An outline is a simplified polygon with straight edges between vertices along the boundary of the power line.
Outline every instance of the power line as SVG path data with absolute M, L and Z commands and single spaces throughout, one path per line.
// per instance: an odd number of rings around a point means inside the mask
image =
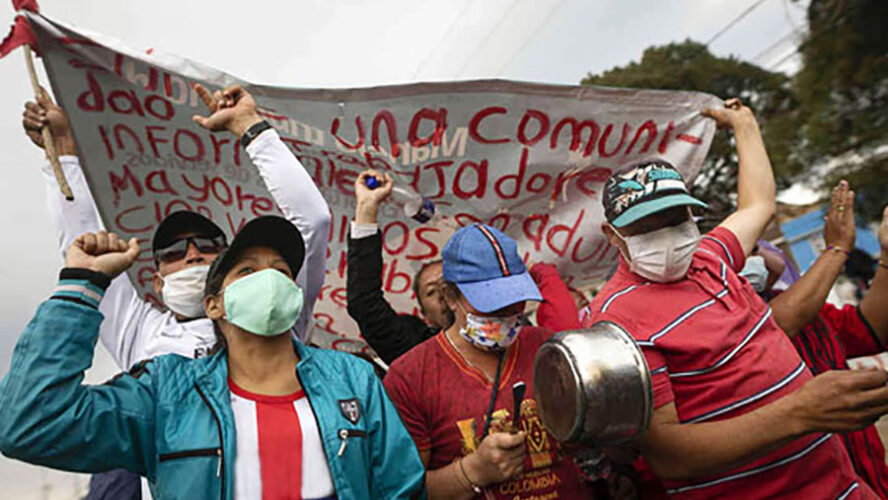
M 502 71 L 510 65 L 517 55 L 521 53 L 533 38 L 534 39 L 544 26 L 546 26 L 554 15 L 567 0 L 561 0 L 551 8 L 545 18 L 525 40 L 519 47 L 518 49 L 514 51 L 507 61 L 497 70 L 496 75 L 500 75 Z
M 431 49 L 425 58 L 420 63 L 417 67 L 412 76 L 411 79 L 416 79 L 421 70 L 429 61 L 441 45 L 451 34 L 460 20 L 467 11 L 469 7 L 473 4 L 473 0 L 467 0 L 442 37 Z
M 785 42 L 790 39 L 801 35 L 800 30 L 792 30 L 787 34 L 782 37 L 772 44 L 760 52 L 750 60 L 756 62 L 769 53 L 774 49 Z
M 757 0 L 732 20 L 725 26 L 714 35 L 705 44 L 707 47 L 720 37 L 737 23 L 744 18 L 767 0 Z
M 477 49 L 467 58 L 465 62 L 458 71 L 456 76 L 459 77 L 486 44 L 492 36 L 499 28 L 513 10 L 514 7 L 518 0 L 513 0 L 509 7 L 499 19 L 495 25 L 489 30 L 483 40 L 479 44 Z
M 808 38 L 801 43 L 791 52 L 769 67 L 768 69 L 771 70 L 775 69 L 794 56 L 806 48 L 810 44 L 841 24 L 846 19 L 857 10 L 860 4 L 856 3 L 847 8 L 847 9 L 843 14 L 833 21 L 829 22 L 826 26 L 815 33 L 809 35 Z

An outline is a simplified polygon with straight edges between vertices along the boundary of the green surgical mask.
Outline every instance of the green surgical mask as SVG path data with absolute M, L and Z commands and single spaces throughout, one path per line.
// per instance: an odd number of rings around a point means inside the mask
M 276 336 L 284 333 L 291 329 L 301 314 L 303 303 L 303 290 L 288 277 L 276 269 L 264 269 L 239 279 L 226 287 L 223 291 L 223 296 L 225 311 L 225 320 L 253 334 L 263 336 Z

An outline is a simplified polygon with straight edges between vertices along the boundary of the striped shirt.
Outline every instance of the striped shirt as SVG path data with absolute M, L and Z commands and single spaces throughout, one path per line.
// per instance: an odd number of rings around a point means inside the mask
M 791 340 L 804 361 L 814 374 L 836 369 L 848 369 L 847 358 L 878 354 L 885 350 L 875 333 L 857 307 L 849 305 L 840 309 L 830 304 L 824 304 L 818 317 Z M 883 500 L 888 500 L 888 469 L 885 462 L 885 451 L 875 426 L 871 425 L 865 429 L 840 435 L 842 442 L 847 449 L 856 472 Z
M 704 236 L 694 256 L 686 278 L 674 283 L 652 283 L 631 272 L 624 261 L 590 306 L 592 314 L 586 324 L 604 320 L 613 321 L 631 333 L 643 350 L 652 375 L 655 409 L 674 401 L 679 420 L 684 423 L 710 422 L 739 416 L 768 404 L 798 389 L 812 376 L 785 333 L 777 326 L 768 307 L 758 296 L 746 280 L 736 274 L 744 266 L 745 256 L 737 238 L 726 228 L 718 228 Z M 875 498 L 865 484 L 860 484 L 839 438 L 826 434 L 810 434 L 747 464 L 719 475 L 666 481 L 667 492 L 674 498 L 690 500 L 716 498 L 725 499 L 804 498 L 808 500 Z
M 231 394 L 231 406 L 235 419 L 237 453 L 235 461 L 235 500 L 334 500 L 335 496 L 331 477 L 314 414 L 303 391 L 284 396 L 267 396 L 249 392 L 239 387 L 229 379 Z

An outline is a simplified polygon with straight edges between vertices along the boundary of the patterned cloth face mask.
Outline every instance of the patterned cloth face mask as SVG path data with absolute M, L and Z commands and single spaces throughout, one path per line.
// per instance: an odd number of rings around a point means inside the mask
M 520 329 L 522 320 L 522 313 L 501 317 L 478 316 L 470 313 L 466 316 L 466 325 L 460 329 L 460 333 L 466 341 L 475 347 L 487 351 L 502 351 L 508 348 L 515 340 Z

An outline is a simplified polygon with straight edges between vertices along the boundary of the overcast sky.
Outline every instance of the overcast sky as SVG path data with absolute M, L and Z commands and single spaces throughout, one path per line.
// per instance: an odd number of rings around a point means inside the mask
M 303 87 L 359 87 L 433 80 L 497 78 L 575 85 L 588 71 L 597 72 L 638 59 L 646 46 L 690 39 L 706 42 L 758 0 L 364 0 L 232 1 L 38 0 L 46 16 L 110 35 L 135 48 L 154 48 L 200 61 L 254 82 Z M 20 51 L 0 61 L 4 95 L 0 101 L 0 134 L 3 154 L 0 158 L 0 226 L 4 235 L 0 244 L 0 377 L 6 373 L 14 342 L 40 301 L 50 293 L 62 262 L 45 207 L 43 181 L 39 171 L 43 153 L 33 147 L 21 131 L 21 109 L 31 92 Z M 797 40 L 791 33 L 804 28 L 804 1 L 764 0 L 749 14 L 720 36 L 709 47 L 718 55 L 735 55 L 768 67 L 791 72 L 798 64 L 797 57 L 790 57 Z M 73 499 L 86 480 L 83 476 L 48 471 L 0 457 L 0 481 L 3 498 L 15 500 Z M 101 348 L 88 381 L 99 382 L 118 371 Z M 11 8 L 0 19 L 12 22 Z

